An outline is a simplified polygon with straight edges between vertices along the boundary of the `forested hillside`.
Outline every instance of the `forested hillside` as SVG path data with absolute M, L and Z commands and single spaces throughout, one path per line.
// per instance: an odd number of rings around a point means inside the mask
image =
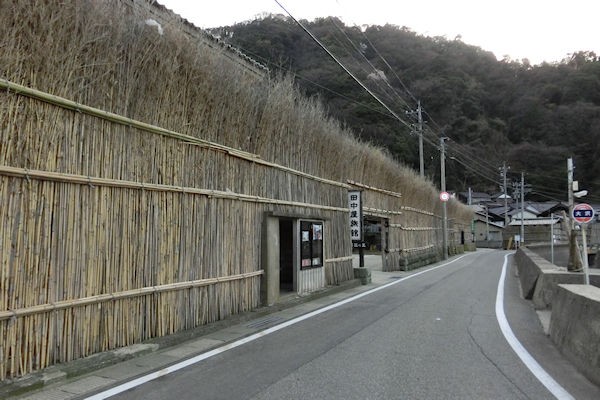
M 575 176 L 581 187 L 589 190 L 591 199 L 600 199 L 600 60 L 594 53 L 577 49 L 560 63 L 531 66 L 527 60 L 497 60 L 491 52 L 464 43 L 459 38 L 429 37 L 395 26 L 348 27 L 335 17 L 302 22 L 310 32 L 323 43 L 342 64 L 389 106 L 395 117 L 364 90 L 293 20 L 279 16 L 267 16 L 259 20 L 211 30 L 213 33 L 269 66 L 273 74 L 292 72 L 301 88 L 308 94 L 322 98 L 331 114 L 347 125 L 357 136 L 386 148 L 396 159 L 419 169 L 417 136 L 411 133 L 411 125 L 416 123 L 417 100 L 422 103 L 425 126 L 425 174 L 435 182 L 439 182 L 439 136 L 449 137 L 447 171 L 448 187 L 453 190 L 464 190 L 470 186 L 480 190 L 498 191 L 499 168 L 504 161 L 510 166 L 509 182 L 520 177 L 521 170 L 534 191 L 531 195 L 543 199 L 566 199 L 566 159 L 573 156 L 576 167 Z

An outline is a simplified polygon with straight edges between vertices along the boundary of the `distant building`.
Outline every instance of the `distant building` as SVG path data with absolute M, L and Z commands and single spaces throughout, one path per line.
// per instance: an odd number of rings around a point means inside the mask
M 474 240 L 477 247 L 482 248 L 502 248 L 503 242 L 503 235 L 504 227 L 500 224 L 490 221 L 487 217 L 485 212 L 476 212 L 474 217 L 473 230 Z

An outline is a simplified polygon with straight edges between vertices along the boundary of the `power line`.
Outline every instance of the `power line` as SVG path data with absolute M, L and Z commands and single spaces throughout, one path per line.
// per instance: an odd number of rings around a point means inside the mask
M 450 159 L 453 160 L 462 165 L 466 168 L 472 171 L 476 174 L 485 179 L 497 185 L 501 186 L 503 184 L 499 181 L 494 179 L 480 171 L 479 169 L 475 168 L 468 164 L 455 157 L 450 156 Z
M 237 44 L 235 46 L 245 53 L 259 59 L 270 66 L 284 72 L 291 74 L 296 78 L 304 81 L 344 99 L 355 104 L 366 108 L 372 111 L 380 114 L 391 119 L 395 119 L 393 115 L 389 114 L 377 109 L 370 105 L 352 98 L 346 95 L 310 79 L 288 68 L 285 68 L 279 64 L 275 63 L 264 57 Z M 289 59 L 296 61 L 293 57 Z
M 361 30 L 363 36 L 368 42 L 371 47 L 375 52 L 384 62 L 388 68 L 394 75 L 398 81 L 407 93 L 414 100 L 412 101 L 418 102 L 417 98 L 415 97 L 404 83 L 400 78 L 395 71 L 387 61 L 373 44 L 364 32 Z
M 402 118 L 377 94 L 362 81 L 331 51 L 301 22 L 294 18 L 291 14 L 279 1 L 275 0 L 282 10 L 299 26 L 353 79 L 374 99 L 389 112 L 391 116 L 409 128 L 413 127 Z M 465 167 L 485 179 L 497 184 L 496 180 L 489 177 L 497 172 L 497 167 L 486 160 L 472 154 L 473 149 L 454 140 L 450 145 L 453 152 L 469 160 L 471 164 L 460 162 Z M 372 70 L 377 76 L 380 72 L 342 28 L 331 17 L 327 20 L 335 26 L 338 32 L 342 34 L 351 47 L 350 49 L 334 32 L 330 32 L 334 41 L 335 40 L 360 70 L 366 73 Z M 373 79 L 373 84 L 389 101 L 396 102 L 411 109 L 409 104 L 385 78 L 380 79 Z M 373 50 L 395 77 L 411 99 L 417 101 L 416 98 L 402 81 L 391 66 L 363 31 L 359 27 L 360 31 Z M 425 112 L 431 122 L 439 128 L 440 135 L 429 129 L 423 130 L 423 139 L 434 147 L 438 148 L 437 142 L 443 130 L 426 110 Z M 317 86 L 355 103 L 367 107 L 371 110 L 382 114 L 387 115 L 364 104 L 353 100 L 348 97 L 309 80 L 305 80 Z M 369 70 L 362 65 L 360 58 L 364 59 L 371 69 Z M 354 56 L 358 53 L 359 57 Z
M 352 40 L 339 26 L 332 18 L 331 21 L 334 25 L 345 37 L 349 41 L 356 52 L 360 54 L 360 55 L 368 64 L 376 75 L 376 77 L 379 72 L 367 57 L 360 50 Z M 412 109 L 409 105 L 391 85 L 385 77 L 381 77 L 381 81 L 385 82 L 388 88 L 391 89 L 393 95 L 399 99 L 407 108 Z M 372 80 L 374 80 L 376 85 L 380 80 L 376 78 Z M 391 95 L 390 98 L 394 98 Z
M 285 12 L 324 50 L 332 59 L 364 89 L 387 110 L 399 121 L 405 125 L 410 128 L 410 124 L 401 118 L 386 104 L 368 88 L 350 71 L 340 62 L 334 54 L 325 47 L 321 41 L 312 34 L 302 23 L 292 16 L 289 12 L 278 0 L 274 0 L 282 9 Z

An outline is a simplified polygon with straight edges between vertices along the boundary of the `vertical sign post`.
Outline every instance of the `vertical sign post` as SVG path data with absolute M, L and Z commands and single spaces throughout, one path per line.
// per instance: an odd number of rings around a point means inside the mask
M 587 249 L 586 232 L 586 224 L 593 220 L 594 216 L 594 209 L 589 204 L 583 203 L 577 205 L 573 207 L 572 216 L 577 223 L 581 225 L 582 237 L 582 250 L 583 254 L 582 257 L 584 273 L 584 283 L 589 286 L 589 270 Z
M 349 216 L 350 218 L 350 231 L 353 247 L 359 247 L 359 267 L 364 269 L 364 253 L 363 248 L 364 244 L 363 227 L 362 202 L 362 191 L 348 191 L 348 204 L 350 212 Z

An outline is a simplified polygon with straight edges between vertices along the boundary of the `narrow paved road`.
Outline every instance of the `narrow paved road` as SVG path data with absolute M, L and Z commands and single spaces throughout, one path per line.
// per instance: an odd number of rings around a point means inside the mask
M 555 397 L 526 367 L 509 345 L 499 327 L 495 309 L 497 289 L 506 251 L 478 251 L 442 267 L 398 282 L 388 287 L 237 347 L 113 397 L 117 399 L 345 399 L 551 399 Z M 600 399 L 600 390 L 583 378 L 560 356 L 547 337 L 529 303 L 520 298 L 513 265 L 509 265 L 506 278 L 505 307 L 508 320 L 518 339 L 538 361 L 575 399 Z

